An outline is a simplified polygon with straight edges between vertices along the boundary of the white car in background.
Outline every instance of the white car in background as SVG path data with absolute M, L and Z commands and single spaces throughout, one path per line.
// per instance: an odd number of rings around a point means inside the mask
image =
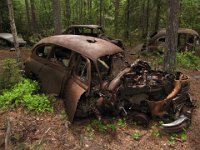
M 14 39 L 12 34 L 10 33 L 0 33 L 0 45 L 3 46 L 13 46 L 14 44 Z M 19 37 L 17 37 L 17 40 L 19 44 L 19 46 L 23 46 L 27 43 L 26 42 L 23 38 Z

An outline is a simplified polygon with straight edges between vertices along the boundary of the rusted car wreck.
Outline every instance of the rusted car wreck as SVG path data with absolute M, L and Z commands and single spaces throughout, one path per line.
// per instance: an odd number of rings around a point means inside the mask
M 69 120 L 73 121 L 74 117 L 86 117 L 94 114 L 99 120 L 105 114 L 114 115 L 118 115 L 122 114 L 127 115 L 131 115 L 132 119 L 139 121 L 145 126 L 148 125 L 150 118 L 158 117 L 163 118 L 168 117 L 172 118 L 174 122 L 163 124 L 163 128 L 170 131 L 179 131 L 183 128 L 185 128 L 190 124 L 193 105 L 191 98 L 188 92 L 189 88 L 189 78 L 185 75 L 181 73 L 171 74 L 160 71 L 154 71 L 146 62 L 138 60 L 131 64 L 128 63 L 123 55 L 123 50 L 117 46 L 111 43 L 101 39 L 86 36 L 72 35 L 59 35 L 55 36 L 49 37 L 43 39 L 33 47 L 32 54 L 25 63 L 25 72 L 27 75 L 40 81 L 44 92 L 56 94 L 64 99 Z
M 81 35 L 95 37 L 103 39 L 112 43 L 118 46 L 123 49 L 125 49 L 124 46 L 123 42 L 119 39 L 114 39 L 106 35 L 104 30 L 103 27 L 102 27 L 98 25 L 72 25 L 64 31 L 63 34 L 66 34 Z
M 179 52 L 191 51 L 195 51 L 199 56 L 200 52 L 200 37 L 198 33 L 194 30 L 185 28 L 179 28 L 178 31 L 178 37 L 177 44 Z M 149 52 L 163 53 L 163 49 L 165 46 L 166 33 L 166 29 L 162 29 L 150 36 L 150 39 L 146 42 L 142 44 L 140 44 L 133 48 L 132 53 Z

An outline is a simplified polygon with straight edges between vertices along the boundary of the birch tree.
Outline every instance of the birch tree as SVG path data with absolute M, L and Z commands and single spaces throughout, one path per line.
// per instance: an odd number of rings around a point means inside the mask
M 9 18 L 11 30 L 13 37 L 14 41 L 14 45 L 17 57 L 17 62 L 20 63 L 21 63 L 21 52 L 19 48 L 19 44 L 17 40 L 17 32 L 15 24 L 14 16 L 13 7 L 12 0 L 7 0 L 7 2 L 9 13 Z

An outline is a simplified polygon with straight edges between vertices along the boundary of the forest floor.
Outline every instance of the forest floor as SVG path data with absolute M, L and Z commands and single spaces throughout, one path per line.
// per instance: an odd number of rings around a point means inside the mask
M 200 110 L 199 108 L 200 104 L 200 72 L 189 70 L 184 72 L 191 77 L 191 87 L 190 92 L 197 106 L 193 113 L 192 124 L 185 132 L 171 135 L 160 131 L 160 129 L 158 120 L 151 121 L 149 126 L 146 128 L 139 126 L 128 120 L 122 121 L 124 119 L 119 117 L 113 118 L 103 118 L 113 126 L 108 130 L 101 124 L 94 126 L 95 118 L 90 118 L 79 120 L 75 120 L 72 125 L 68 122 L 64 107 L 63 101 L 58 99 L 54 104 L 55 109 L 54 113 L 39 113 L 29 112 L 21 108 L 12 109 L 2 112 L 0 110 L 0 150 L 5 148 L 4 143 L 8 119 L 11 123 L 10 149 L 15 149 L 20 150 L 27 149 L 48 150 L 87 149 L 94 150 L 92 149 L 101 150 L 109 149 L 116 150 L 127 150 L 131 149 L 138 150 L 167 150 L 171 149 L 186 150 L 200 150 Z M 8 50 L 0 50 L 0 60 L 7 58 L 15 58 L 15 52 L 11 52 Z M 23 50 L 22 53 L 23 59 L 27 58 L 30 53 L 30 50 Z M 181 135 L 182 137 L 185 140 L 181 140 Z

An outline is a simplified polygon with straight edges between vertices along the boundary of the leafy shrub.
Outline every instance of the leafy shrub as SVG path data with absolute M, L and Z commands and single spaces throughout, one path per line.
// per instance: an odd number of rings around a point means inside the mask
M 186 52 L 184 53 L 177 53 L 177 66 L 180 67 L 187 69 L 200 69 L 200 57 L 196 56 L 194 52 Z
M 187 51 L 189 52 L 180 53 L 182 52 L 177 52 L 176 56 L 177 68 L 190 69 L 200 69 L 200 57 L 199 57 L 193 52 Z M 154 56 L 156 55 L 150 56 L 151 58 L 150 60 L 152 65 L 155 69 L 160 68 L 163 66 L 164 55 L 163 55 L 158 54 L 158 55 Z
M 48 97 L 43 94 L 36 94 L 40 88 L 39 87 L 39 83 L 35 81 L 28 79 L 23 79 L 22 81 L 15 85 L 12 89 L 3 91 L 2 95 L 0 95 L 0 108 L 4 108 L 3 109 L 16 107 L 20 105 L 25 107 L 29 110 L 37 111 L 38 112 L 42 112 L 46 111 L 53 112 L 53 108 L 51 104 L 51 102 L 48 98 Z
M 0 93 L 1 93 L 3 89 L 7 89 L 10 88 L 20 81 L 22 80 L 22 75 L 20 69 L 18 68 L 18 64 L 16 60 L 14 59 L 6 59 L 0 62 L 3 64 L 1 64 L 0 73 Z

